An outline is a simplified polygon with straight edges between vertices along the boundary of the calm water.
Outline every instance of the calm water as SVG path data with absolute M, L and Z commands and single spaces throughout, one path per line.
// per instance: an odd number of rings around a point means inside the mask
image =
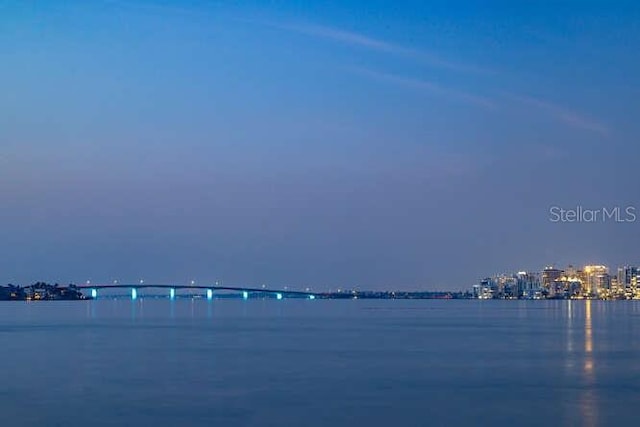
M 637 425 L 637 403 L 640 399 L 640 306 L 639 302 L 555 301 L 424 301 L 182 300 L 175 301 L 143 299 L 76 302 L 0 303 L 0 425 L 5 426 L 309 426 L 546 425 L 607 426 Z

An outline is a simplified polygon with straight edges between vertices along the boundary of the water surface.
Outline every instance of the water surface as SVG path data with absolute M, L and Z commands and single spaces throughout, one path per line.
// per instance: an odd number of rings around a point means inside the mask
M 632 301 L 522 301 L 248 300 L 196 300 L 140 299 L 136 301 L 101 299 L 94 301 L 62 302 L 0 302 L 0 412 L 3 426 L 421 426 L 477 425 L 506 426 L 563 425 L 568 426 L 635 425 L 635 406 L 640 396 L 640 303 Z

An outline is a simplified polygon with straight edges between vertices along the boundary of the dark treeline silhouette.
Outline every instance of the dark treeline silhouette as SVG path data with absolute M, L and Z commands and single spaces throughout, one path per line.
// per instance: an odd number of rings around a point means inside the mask
M 57 283 L 52 285 L 44 282 L 37 282 L 29 286 L 18 286 L 11 284 L 4 286 L 0 286 L 0 301 L 18 301 L 41 300 L 81 300 L 86 298 L 75 285 L 71 284 L 67 286 L 62 286 Z

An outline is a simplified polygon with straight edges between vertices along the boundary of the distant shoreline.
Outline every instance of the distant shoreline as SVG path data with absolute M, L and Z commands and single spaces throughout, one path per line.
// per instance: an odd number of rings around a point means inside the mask
M 201 298 L 213 299 L 214 293 L 216 298 L 239 298 L 314 299 L 466 299 L 473 299 L 470 292 L 422 291 L 355 291 L 319 292 L 303 291 L 242 287 L 222 288 L 214 286 L 209 287 L 205 286 L 191 287 L 164 285 L 122 285 L 114 286 L 96 285 L 95 287 L 70 285 L 64 286 L 57 284 L 51 285 L 41 281 L 29 286 L 16 286 L 12 285 L 0 286 L 0 301 L 41 301 L 64 300 L 90 300 L 98 298 L 98 289 L 101 292 L 118 289 L 131 289 L 131 299 L 137 299 L 139 290 L 145 288 L 170 289 L 169 298 Z M 192 290 L 196 288 L 206 290 L 206 297 L 198 294 L 184 295 L 176 295 L 175 288 Z M 163 295 L 140 295 L 140 298 L 161 297 Z M 83 290 L 89 290 L 91 295 L 84 295 Z M 228 290 L 235 293 L 227 293 Z
M 308 299 L 355 300 L 359 299 L 368 300 L 478 300 L 471 292 L 458 291 L 454 292 L 440 291 L 366 291 L 344 290 L 333 292 L 317 292 L 288 290 L 248 288 L 237 287 L 225 288 L 201 286 L 176 286 L 175 288 L 170 285 L 121 285 L 117 286 L 97 285 L 93 287 L 72 285 L 62 286 L 58 284 L 51 285 L 43 282 L 38 282 L 32 285 L 23 287 L 14 285 L 0 286 L 0 301 L 78 301 L 102 299 L 187 299 Z M 499 298 L 506 301 L 539 300 L 555 301 L 560 300 L 633 300 L 628 298 L 615 298 L 579 297 L 532 298 Z M 169 289 L 170 293 L 164 293 L 138 294 L 139 290 L 148 288 L 155 289 Z M 98 296 L 98 290 L 102 292 L 119 289 L 131 289 L 131 294 L 105 294 Z M 199 293 L 177 294 L 175 289 L 199 289 L 206 290 L 206 294 Z M 84 290 L 90 290 L 89 296 L 84 294 Z

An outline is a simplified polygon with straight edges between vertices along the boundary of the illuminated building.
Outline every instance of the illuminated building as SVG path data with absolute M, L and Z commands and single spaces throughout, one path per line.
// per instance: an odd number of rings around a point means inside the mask
M 620 288 L 625 288 L 627 284 L 626 281 L 626 267 L 618 267 L 617 271 L 617 275 L 616 277 L 618 286 L 622 287 Z
M 584 287 L 583 291 L 589 296 L 597 296 L 601 292 L 610 288 L 610 284 L 608 267 L 601 265 L 586 265 L 583 270 L 583 282 Z
M 522 271 L 517 273 L 516 277 L 519 296 L 526 299 L 538 299 L 542 298 L 542 295 L 539 277 L 537 274 Z
M 542 273 L 542 287 L 548 296 L 553 298 L 557 296 L 560 290 L 557 285 L 561 278 L 564 274 L 564 271 L 553 267 L 546 267 Z
M 617 271 L 617 279 L 618 285 L 620 289 L 624 289 L 624 292 L 628 298 L 634 297 L 638 292 L 638 277 L 639 269 L 635 267 L 626 266 L 622 267 L 619 267 Z
M 624 287 L 621 287 L 618 281 L 618 275 L 614 275 L 610 277 L 611 297 L 617 299 L 623 298 L 624 296 Z
M 565 271 L 565 275 L 568 277 L 577 277 L 578 273 L 578 271 L 573 265 L 569 265 Z
M 512 276 L 501 276 L 499 283 L 502 293 L 503 298 L 510 299 L 517 299 L 519 296 L 519 290 L 518 285 L 517 278 Z
M 485 278 L 480 281 L 480 284 L 473 286 L 473 297 L 480 299 L 491 299 L 497 296 L 497 286 L 496 281 L 492 278 Z

